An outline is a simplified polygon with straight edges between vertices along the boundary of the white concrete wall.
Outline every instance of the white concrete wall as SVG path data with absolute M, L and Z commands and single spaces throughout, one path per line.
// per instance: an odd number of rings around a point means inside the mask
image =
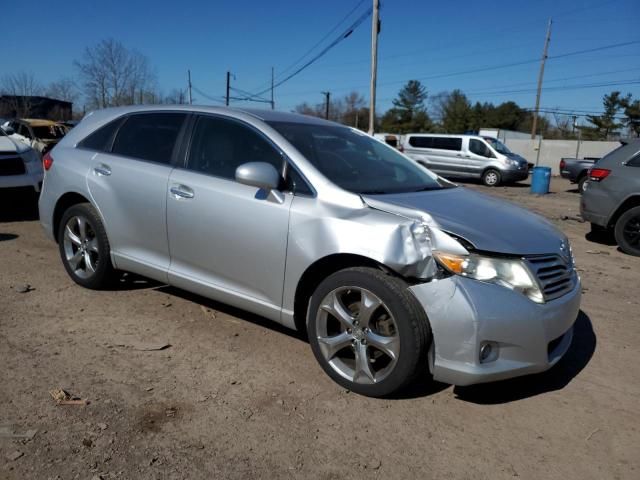
M 562 157 L 576 157 L 577 140 L 549 140 L 543 139 L 540 144 L 540 152 L 538 166 L 543 166 L 552 167 L 552 175 L 559 175 L 559 163 Z M 621 143 L 612 141 L 581 141 L 578 156 L 579 158 L 590 157 L 601 157 L 618 147 Z M 509 149 L 525 158 L 529 162 L 535 164 L 538 152 L 538 141 L 529 139 L 507 139 L 505 143 Z

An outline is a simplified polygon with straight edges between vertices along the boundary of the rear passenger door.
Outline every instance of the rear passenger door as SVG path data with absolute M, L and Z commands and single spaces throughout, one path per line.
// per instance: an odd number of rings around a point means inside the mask
M 430 142 L 430 146 L 428 155 L 430 163 L 434 165 L 434 169 L 442 174 L 455 176 L 464 173 L 464 165 L 462 161 L 462 137 L 434 137 L 429 138 Z
M 111 137 L 99 131 L 95 134 L 99 139 L 99 132 L 106 140 L 105 151 L 93 155 L 87 180 L 90 192 L 105 224 L 114 261 L 117 268 L 134 272 L 167 282 L 166 272 L 169 266 L 169 253 L 166 224 L 166 206 L 168 179 L 177 155 L 178 146 L 187 114 L 175 112 L 149 112 L 130 115 L 104 128 L 113 129 Z

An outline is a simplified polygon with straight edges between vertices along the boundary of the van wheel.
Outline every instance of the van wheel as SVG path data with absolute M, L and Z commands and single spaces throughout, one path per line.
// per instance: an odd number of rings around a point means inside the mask
M 68 274 L 78 284 L 89 289 L 101 289 L 110 285 L 114 277 L 114 271 L 110 257 L 110 248 L 105 229 L 98 214 L 92 205 L 88 203 L 75 204 L 64 212 L 59 226 L 57 239 L 62 262 Z
M 365 396 L 378 397 L 388 395 L 405 386 L 415 378 L 420 371 L 428 368 L 426 356 L 431 339 L 430 329 L 425 311 L 408 289 L 408 285 L 402 280 L 376 269 L 357 267 L 339 271 L 326 278 L 318 287 L 312 296 L 307 320 L 310 344 L 314 354 L 323 369 L 335 382 L 348 389 Z
M 498 186 L 501 182 L 501 176 L 500 172 L 494 169 L 488 169 L 483 173 L 482 178 L 484 185 L 491 187 Z
M 614 229 L 615 238 L 621 250 L 629 255 L 640 256 L 640 206 L 629 209 L 619 217 L 615 225 L 615 231 Z

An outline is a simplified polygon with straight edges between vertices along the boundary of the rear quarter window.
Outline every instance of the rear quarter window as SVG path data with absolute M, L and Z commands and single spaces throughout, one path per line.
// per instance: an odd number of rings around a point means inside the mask
M 100 151 L 109 151 L 115 134 L 123 119 L 119 118 L 110 122 L 96 130 L 78 143 L 78 147 L 91 150 Z
M 640 153 L 638 153 L 626 163 L 627 166 L 640 167 Z

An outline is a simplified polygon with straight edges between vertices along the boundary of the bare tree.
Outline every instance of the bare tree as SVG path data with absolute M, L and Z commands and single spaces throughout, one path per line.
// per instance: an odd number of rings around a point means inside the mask
M 135 103 L 157 103 L 158 96 L 155 90 L 155 74 L 150 67 L 148 59 L 142 54 L 134 50 L 127 49 L 124 45 L 113 39 L 105 39 L 93 47 L 87 47 L 81 60 L 74 62 L 82 81 L 85 96 L 90 107 L 95 108 L 103 108 L 111 106 L 128 105 Z
M 187 96 L 185 90 L 181 89 L 174 89 L 162 99 L 162 103 L 169 104 L 187 104 Z
M 13 116 L 20 117 L 28 117 L 32 112 L 33 102 L 31 97 L 41 95 L 43 89 L 31 72 L 18 72 L 3 76 L 0 82 L 0 94 L 8 96 L 8 101 L 10 112 Z
M 63 78 L 49 84 L 46 90 L 46 95 L 51 98 L 68 102 L 75 103 L 79 97 L 79 91 L 74 81 L 69 78 Z

